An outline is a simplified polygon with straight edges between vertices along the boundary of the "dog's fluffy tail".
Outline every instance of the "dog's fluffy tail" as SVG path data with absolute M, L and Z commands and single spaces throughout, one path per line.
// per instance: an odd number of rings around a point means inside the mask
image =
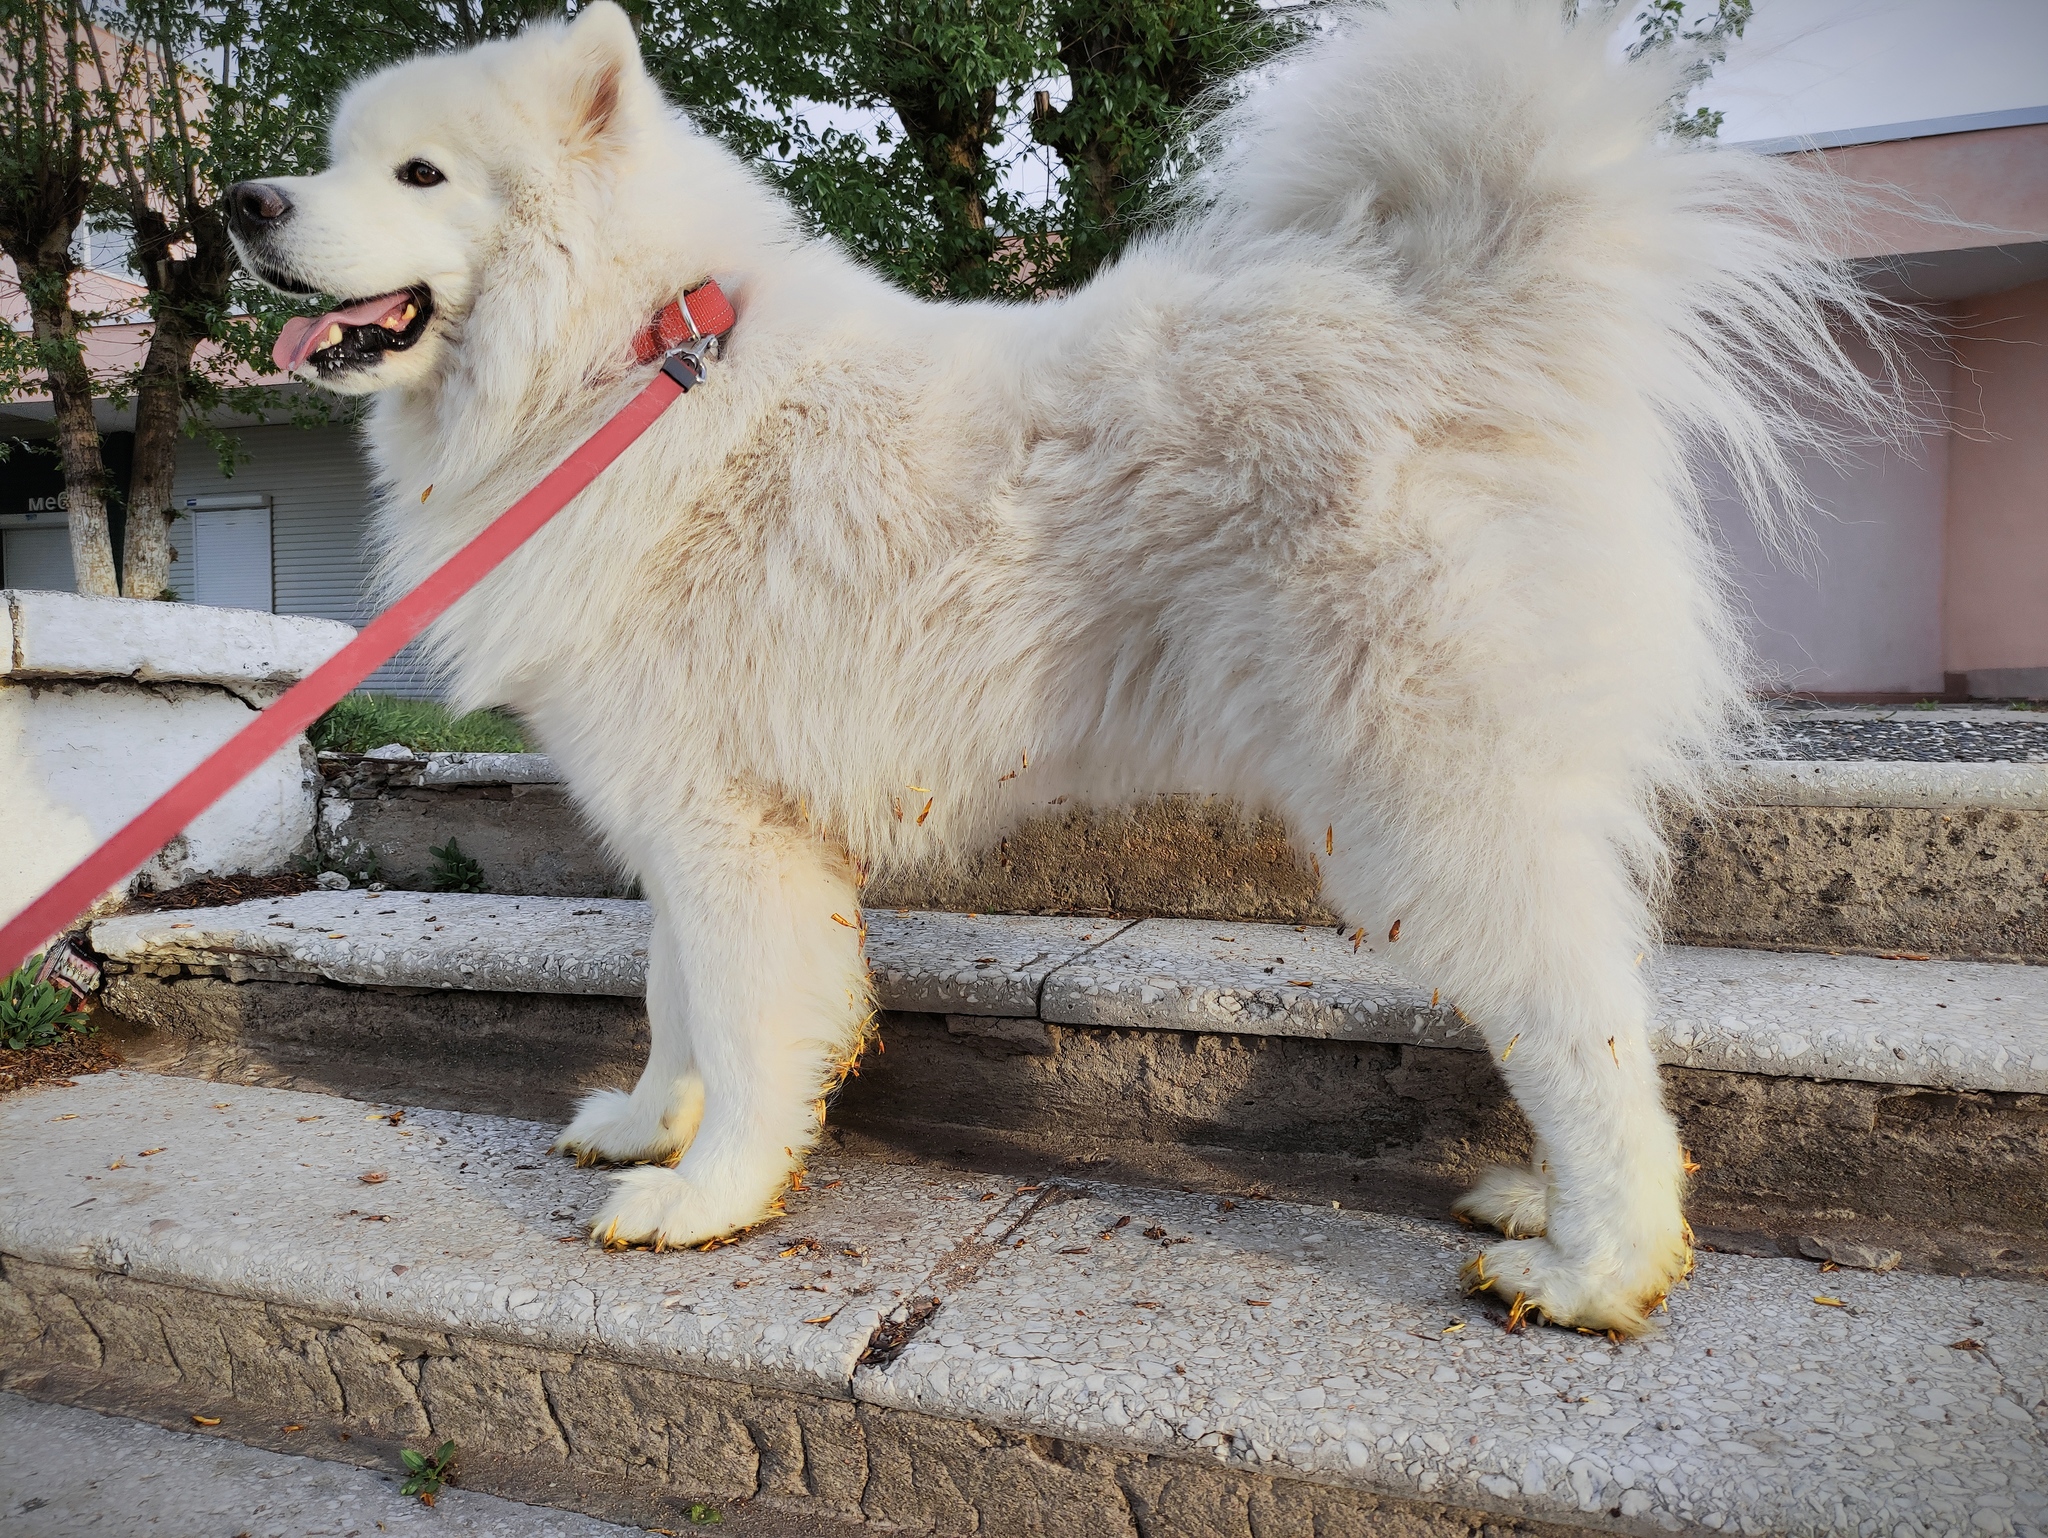
M 1625 62 L 1610 17 L 1562 25 L 1557 0 L 1394 0 L 1357 12 L 1274 66 L 1271 80 L 1214 120 L 1208 215 L 1232 243 L 1266 236 L 1309 237 L 1380 273 L 1417 314 L 1437 322 L 1470 371 L 1455 393 L 1525 421 L 1550 422 L 1621 391 L 1651 406 L 1678 463 L 1718 457 L 1768 537 L 1797 536 L 1802 499 L 1794 461 L 1815 450 L 1832 458 L 1860 439 L 1896 437 L 1912 420 L 1898 346 L 1901 324 L 1829 252 L 1860 212 L 1860 194 L 1819 171 L 1744 152 L 1675 146 L 1662 131 L 1686 61 L 1664 53 Z M 1697 511 L 1696 493 L 1674 485 L 1678 502 Z

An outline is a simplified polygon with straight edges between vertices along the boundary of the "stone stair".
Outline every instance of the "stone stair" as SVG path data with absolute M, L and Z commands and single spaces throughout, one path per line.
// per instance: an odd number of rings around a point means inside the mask
M 2048 962 L 2048 763 L 1756 760 L 1730 765 L 1723 808 L 1712 816 L 1671 815 L 1677 870 L 1663 918 L 1673 941 Z M 1333 923 L 1280 823 L 1214 797 L 1174 794 L 1116 810 L 1052 806 L 954 873 L 883 879 L 869 895 L 877 908 L 1217 918 L 1236 922 Z M 328 867 L 395 886 L 430 887 L 434 848 L 451 838 L 483 866 L 493 890 L 522 895 L 618 896 L 630 886 L 582 827 L 551 762 L 539 754 L 443 754 L 382 758 L 324 754 L 319 846 Z
M 727 1503 L 742 1514 L 945 1533 L 1458 1535 L 1617 1532 L 2036 1534 L 2048 1530 L 2048 1339 L 2041 1286 L 2003 1278 L 1818 1272 L 1808 1262 L 1707 1254 L 1660 1335 L 1623 1345 L 1559 1330 L 1503 1331 L 1499 1312 L 1458 1294 L 1455 1266 L 1481 1239 L 1445 1222 L 1118 1184 L 1050 1168 L 1024 1182 L 923 1162 L 820 1155 L 783 1217 L 727 1246 L 662 1254 L 595 1250 L 575 1222 L 597 1202 L 605 1176 L 547 1156 L 548 1124 L 120 1070 L 0 1101 L 0 1388 L 173 1424 L 218 1420 L 218 1434 L 342 1461 L 388 1464 L 396 1446 L 457 1441 L 467 1487 L 675 1529 L 689 1501 Z
M 2048 764 L 1752 762 L 1732 767 L 1728 810 L 1672 829 L 1682 857 L 1666 923 L 1677 944 L 1648 959 L 1665 1087 L 1699 1169 L 1689 1210 L 1705 1251 L 1659 1334 L 1625 1345 L 1549 1329 L 1506 1334 L 1501 1311 L 1458 1295 L 1456 1266 L 1482 1239 L 1441 1219 L 1454 1192 L 1529 1140 L 1489 1058 L 1450 1005 L 1337 934 L 1280 828 L 1212 798 L 1173 796 L 1114 813 L 1055 808 L 955 876 L 871 890 L 868 941 L 883 1025 L 785 1217 L 710 1252 L 604 1254 L 582 1235 L 605 1179 L 544 1151 L 581 1091 L 632 1082 L 644 1060 L 647 910 L 581 829 L 549 763 L 533 754 L 323 757 L 322 859 L 392 886 L 115 917 L 91 928 L 127 1070 L 0 1099 L 0 1390 L 107 1411 L 318 1459 L 390 1468 L 398 1446 L 457 1439 L 468 1488 L 647 1528 L 677 1530 L 708 1500 L 742 1537 L 870 1531 L 1170 1535 L 1758 1532 L 2048 1534 L 2048 966 L 2048 903 Z M 500 892 L 427 893 L 433 847 L 454 836 Z
M 870 1055 L 833 1116 L 834 1130 L 878 1149 L 1026 1170 L 1054 1162 L 1119 1176 L 1436 1216 L 1487 1164 L 1525 1154 L 1528 1136 L 1481 1044 L 1451 1006 L 1389 972 L 1381 943 L 1359 951 L 1328 927 L 871 911 L 868 934 L 886 1050 Z M 1657 1005 L 1653 1041 L 1698 1174 L 1692 1218 L 1709 1244 L 1762 1253 L 1798 1253 L 1802 1241 L 1895 1248 L 1919 1268 L 2038 1274 L 2048 1262 L 2048 967 L 1673 947 L 1649 961 Z M 559 1120 L 582 1089 L 632 1082 L 645 1055 L 646 904 L 632 901 L 346 891 L 103 920 L 90 935 L 108 966 L 107 1006 L 151 1035 L 130 1050 L 157 1070 Z

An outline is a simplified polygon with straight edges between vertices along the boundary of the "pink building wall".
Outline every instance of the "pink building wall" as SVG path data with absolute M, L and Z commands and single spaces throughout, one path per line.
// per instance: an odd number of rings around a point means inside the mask
M 2016 289 L 1964 301 L 1954 308 L 1956 364 L 1952 411 L 1956 430 L 1949 446 L 1944 581 L 1944 659 L 1947 672 L 1970 674 L 1973 693 L 2048 693 L 2048 281 Z M 1980 687 L 1976 674 L 2034 672 L 2038 679 L 1990 680 Z
M 1717 498 L 1713 510 L 1732 564 L 1756 670 L 1755 685 L 1774 692 L 1937 694 L 1944 688 L 1943 615 L 1944 516 L 1951 446 L 1948 434 L 1937 430 L 1904 445 L 1866 444 L 1853 449 L 1842 465 L 1811 457 L 1802 466 L 1803 487 L 1813 504 L 1801 549 L 1777 553 L 1759 536 L 1748 511 L 1731 497 Z M 1946 398 L 1951 382 L 1948 356 L 1936 351 L 1915 361 L 1933 396 Z
M 1806 554 L 1790 563 L 1766 550 L 1744 509 L 1724 499 L 1715 510 L 1733 565 L 1763 688 L 1826 695 L 1932 695 L 1944 692 L 2048 698 L 2048 280 L 2048 123 L 1839 147 L 1821 152 L 1830 170 L 1863 184 L 1898 189 L 1895 208 L 1868 221 L 1840 253 L 1849 258 L 1897 258 L 1877 270 L 1877 281 L 1896 296 L 1915 299 L 1947 340 L 1916 363 L 1947 421 L 1907 446 L 1864 449 L 1847 465 L 1809 462 L 1802 478 L 1817 509 Z M 1908 204 L 1946 217 L 1922 217 L 1903 210 Z
M 1821 152 L 1829 171 L 1863 185 L 1897 189 L 1906 195 L 1906 206 L 1867 218 L 1838 253 L 1850 258 L 1986 247 L 2039 240 L 2048 235 L 2048 124 L 2034 124 L 1840 147 Z M 1946 218 L 1916 218 L 1907 210 L 1912 206 Z

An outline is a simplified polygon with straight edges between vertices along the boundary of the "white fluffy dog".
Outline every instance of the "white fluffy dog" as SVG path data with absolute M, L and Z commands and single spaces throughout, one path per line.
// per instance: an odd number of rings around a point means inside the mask
M 1806 435 L 1792 393 L 1867 413 L 1875 398 L 1833 337 L 1871 324 L 1866 300 L 1821 254 L 1816 179 L 1757 156 L 1676 148 L 1659 138 L 1676 66 L 1618 61 L 1602 28 L 1565 26 L 1542 0 L 1397 0 L 1349 17 L 1223 118 L 1202 198 L 1078 292 L 1030 306 L 922 302 L 864 272 L 660 98 L 612 4 L 460 55 L 413 60 L 357 85 L 334 124 L 330 170 L 235 189 L 242 248 L 255 271 L 284 289 L 372 296 L 299 329 L 288 361 L 334 390 L 377 393 L 367 435 L 384 487 L 376 531 L 390 587 L 412 583 L 534 483 L 647 381 L 628 344 L 664 303 L 715 275 L 740 318 L 711 377 L 434 631 L 462 702 L 513 705 L 564 768 L 582 807 L 652 899 L 651 1058 L 635 1090 L 591 1096 L 558 1145 L 628 1169 L 593 1226 L 608 1241 L 691 1244 L 761 1220 L 803 1162 L 871 1014 L 856 906 L 864 870 L 977 848 L 1052 796 L 1098 801 L 1175 788 L 1229 793 L 1285 816 L 1337 913 L 1479 1026 L 1537 1137 L 1532 1166 L 1495 1170 L 1459 1206 L 1507 1236 L 1467 1266 L 1467 1281 L 1563 1324 L 1633 1333 L 1690 1263 L 1682 1154 L 1645 1034 L 1660 795 L 1689 792 L 1745 718 L 1740 659 L 1692 461 L 1715 456 L 1760 506 L 1793 484 L 1783 444 Z

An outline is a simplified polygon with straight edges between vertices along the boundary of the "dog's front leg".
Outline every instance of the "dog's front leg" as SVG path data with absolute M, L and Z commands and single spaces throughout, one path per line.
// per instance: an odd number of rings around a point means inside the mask
M 760 811 L 729 811 L 695 826 L 683 846 L 650 863 L 661 917 L 649 974 L 649 1012 L 654 1035 L 647 1073 L 609 1128 L 628 1142 L 659 1125 L 641 1146 L 684 1149 L 674 1167 L 645 1167 L 624 1172 L 593 1223 L 593 1234 L 605 1243 L 683 1245 L 725 1236 L 766 1218 L 819 1135 L 821 1102 L 859 1048 L 870 1009 L 853 874 L 843 854 L 809 830 Z M 684 1127 L 700 1098 L 701 1115 L 692 1138 Z M 563 1142 L 578 1142 L 573 1125 Z

